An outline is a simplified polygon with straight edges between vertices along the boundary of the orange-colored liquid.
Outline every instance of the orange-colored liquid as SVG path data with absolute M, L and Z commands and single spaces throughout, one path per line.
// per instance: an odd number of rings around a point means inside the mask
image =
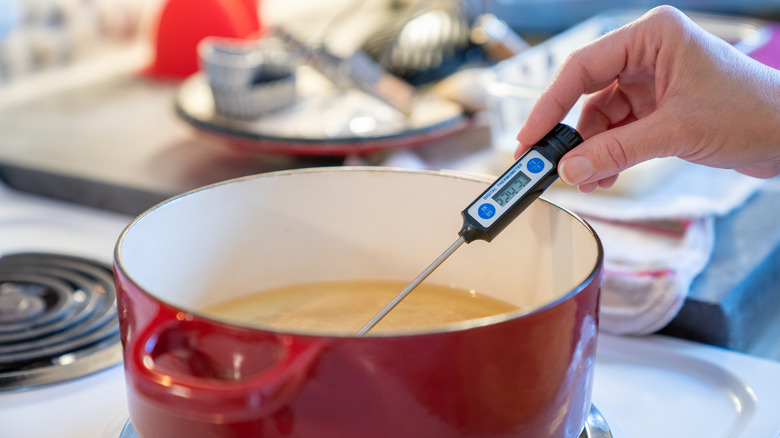
M 354 334 L 406 287 L 406 283 L 393 281 L 341 281 L 302 284 L 254 293 L 218 303 L 204 310 L 211 315 L 236 321 L 254 323 L 280 330 L 284 330 L 341 334 Z M 370 332 L 375 333 L 419 330 L 518 310 L 517 306 L 471 291 L 422 283 L 378 324 Z

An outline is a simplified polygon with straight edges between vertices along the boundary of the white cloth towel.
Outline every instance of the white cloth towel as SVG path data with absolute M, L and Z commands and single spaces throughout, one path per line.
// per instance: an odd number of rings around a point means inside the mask
M 600 327 L 605 332 L 622 335 L 637 335 L 653 333 L 668 324 L 682 307 L 693 279 L 706 267 L 714 244 L 714 217 L 707 217 L 666 221 L 636 222 L 614 222 L 592 217 L 586 219 L 595 229 L 601 240 L 605 250 L 605 261 L 600 312 Z
M 571 189 L 552 189 L 545 194 L 547 198 L 584 216 L 597 232 L 605 249 L 605 263 L 600 314 L 600 327 L 605 332 L 623 335 L 643 335 L 658 331 L 674 318 L 682 306 L 694 279 L 707 265 L 713 250 L 715 217 L 727 214 L 741 205 L 763 185 L 765 181 L 743 175 L 733 170 L 715 169 L 680 161 L 673 164 L 672 170 L 641 192 L 614 196 L 607 190 L 589 194 L 583 194 Z
M 546 192 L 546 197 L 584 215 L 626 221 L 638 221 L 679 219 L 725 215 L 742 204 L 764 184 L 765 180 L 749 177 L 732 170 L 711 168 L 686 162 L 675 158 L 669 158 L 665 168 L 654 167 L 644 172 L 656 172 L 662 174 L 650 186 L 636 193 L 619 193 L 614 196 L 610 190 L 601 190 L 588 194 L 583 194 L 571 188 L 560 189 L 555 186 Z M 618 178 L 618 185 L 623 177 Z

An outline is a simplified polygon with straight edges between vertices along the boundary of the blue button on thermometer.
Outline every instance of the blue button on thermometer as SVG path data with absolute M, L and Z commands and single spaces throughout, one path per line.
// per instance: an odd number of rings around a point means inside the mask
M 580 135 L 572 128 L 566 125 L 559 124 L 520 158 L 462 212 L 463 225 L 454 244 L 450 247 L 357 333 L 362 336 L 373 327 L 462 244 L 478 240 L 490 241 L 494 238 L 547 189 L 558 177 L 557 169 L 558 163 L 563 156 L 583 141 Z

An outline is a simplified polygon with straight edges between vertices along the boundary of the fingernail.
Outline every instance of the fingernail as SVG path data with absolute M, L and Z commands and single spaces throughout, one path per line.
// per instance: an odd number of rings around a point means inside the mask
M 584 182 L 594 174 L 593 166 L 587 158 L 582 156 L 576 156 L 561 161 L 560 165 L 559 174 L 562 180 L 569 185 L 578 185 Z
M 525 149 L 522 144 L 518 142 L 516 145 L 514 153 L 513 152 L 514 158 L 515 160 L 519 159 L 520 155 L 521 157 L 522 155 L 525 150 Z

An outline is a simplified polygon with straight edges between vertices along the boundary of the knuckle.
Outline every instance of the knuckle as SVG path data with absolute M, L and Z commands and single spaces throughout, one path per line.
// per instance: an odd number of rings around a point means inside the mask
M 686 26 L 687 18 L 680 10 L 672 6 L 666 5 L 662 5 L 654 8 L 646 14 L 648 20 L 651 21 L 652 25 L 659 28 L 663 28 L 665 32 L 674 32 L 675 34 L 680 30 Z
M 671 17 L 675 18 L 678 16 L 679 12 L 677 9 L 669 5 L 661 5 L 654 8 L 650 11 L 649 15 L 654 15 L 666 17 Z
M 585 46 L 575 50 L 568 55 L 565 61 L 564 66 L 574 71 L 576 77 L 580 78 L 583 84 L 589 85 L 593 83 L 594 79 L 586 63 L 587 55 Z
M 628 149 L 623 145 L 619 139 L 613 136 L 608 136 L 600 149 L 600 157 L 601 161 L 613 167 L 619 171 L 628 168 L 632 163 Z

